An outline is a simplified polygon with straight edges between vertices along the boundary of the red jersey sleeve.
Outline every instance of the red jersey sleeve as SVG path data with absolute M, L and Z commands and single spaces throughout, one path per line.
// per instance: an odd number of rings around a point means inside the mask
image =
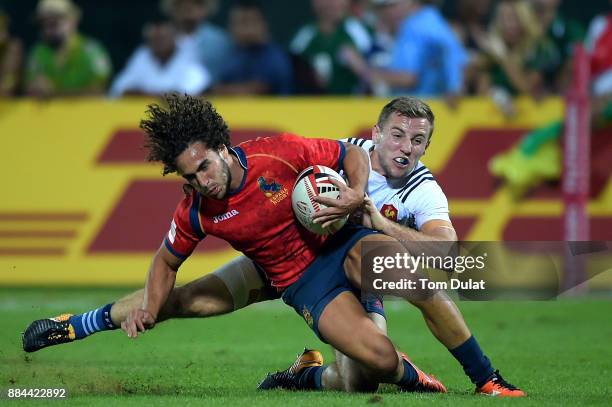
M 290 134 L 283 134 L 281 137 L 287 151 L 299 161 L 298 164 L 301 170 L 313 165 L 323 165 L 333 169 L 339 172 L 343 169 L 342 166 L 345 154 L 345 148 L 343 143 L 337 140 L 309 138 L 305 138 Z
M 185 259 L 192 253 L 199 242 L 206 236 L 203 232 L 200 224 L 199 215 L 200 197 L 197 193 L 194 193 L 184 198 L 178 205 L 174 213 L 169 230 L 164 240 L 165 247 L 175 256 L 180 259 Z

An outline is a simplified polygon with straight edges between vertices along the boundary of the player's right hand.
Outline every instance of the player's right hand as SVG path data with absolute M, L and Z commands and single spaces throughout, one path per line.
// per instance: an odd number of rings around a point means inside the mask
M 363 210 L 364 208 L 363 224 L 364 226 L 375 230 L 382 231 L 385 225 L 388 221 L 378 210 L 376 206 L 370 197 L 366 196 L 364 199 Z
M 121 323 L 121 329 L 126 332 L 127 336 L 131 338 L 137 338 L 139 332 L 144 332 L 148 329 L 152 329 L 155 324 L 155 319 L 153 315 L 149 312 L 143 309 L 136 309 L 129 312 L 127 316 L 126 320 Z

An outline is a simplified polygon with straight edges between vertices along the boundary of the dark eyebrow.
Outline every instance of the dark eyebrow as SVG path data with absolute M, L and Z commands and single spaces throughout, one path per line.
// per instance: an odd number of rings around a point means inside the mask
M 390 130 L 390 131 L 395 130 L 399 131 L 403 134 L 405 134 L 404 130 L 401 128 L 397 126 L 393 126 Z
M 202 168 L 208 165 L 210 161 L 208 159 L 204 159 L 199 165 L 197 169 L 196 168 L 196 173 L 204 169 Z M 185 173 L 181 175 L 183 178 L 187 179 L 191 177 L 195 176 L 195 173 Z

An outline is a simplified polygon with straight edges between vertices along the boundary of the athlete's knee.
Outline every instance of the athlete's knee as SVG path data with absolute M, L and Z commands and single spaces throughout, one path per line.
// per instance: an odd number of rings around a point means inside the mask
M 384 377 L 390 377 L 394 376 L 398 366 L 398 358 L 394 348 L 391 348 L 380 354 L 373 362 L 370 367 L 374 372 Z
M 365 361 L 365 366 L 370 373 L 366 376 L 371 379 L 373 374 L 378 377 L 382 376 L 383 377 L 393 376 L 397 369 L 399 361 L 396 350 L 390 340 L 385 335 L 381 335 L 375 339 L 373 339 L 369 347 L 368 356 Z
M 176 307 L 184 317 L 207 317 L 227 313 L 234 310 L 234 305 L 231 295 L 222 281 L 213 275 L 208 275 L 197 281 L 197 284 L 189 284 L 176 288 L 172 291 Z

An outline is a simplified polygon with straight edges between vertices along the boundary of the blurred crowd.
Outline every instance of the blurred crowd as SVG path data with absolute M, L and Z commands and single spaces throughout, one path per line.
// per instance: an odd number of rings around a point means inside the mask
M 560 12 L 561 0 L 454 0 L 452 18 L 446 18 L 440 10 L 440 0 L 310 0 L 315 20 L 297 29 L 287 50 L 272 38 L 263 3 L 255 0 L 235 0 L 230 7 L 227 28 L 210 23 L 218 8 L 217 0 L 160 0 L 158 17 L 151 19 L 142 29 L 142 44 L 137 44 L 125 66 L 113 67 L 103 44 L 78 30 L 80 20 L 95 17 L 86 15 L 70 0 L 39 0 L 34 13 L 39 40 L 30 49 L 24 50 L 20 40 L 9 35 L 10 18 L 0 10 L 0 97 L 25 95 L 43 98 L 72 95 L 107 95 L 114 97 L 139 94 L 156 95 L 173 90 L 191 94 L 248 95 L 330 94 L 335 95 L 370 94 L 384 96 L 403 94 L 445 98 L 451 105 L 462 95 L 490 96 L 509 117 L 514 113 L 513 96 L 528 95 L 536 99 L 564 92 L 569 83 L 573 45 L 584 40 L 588 29 Z

